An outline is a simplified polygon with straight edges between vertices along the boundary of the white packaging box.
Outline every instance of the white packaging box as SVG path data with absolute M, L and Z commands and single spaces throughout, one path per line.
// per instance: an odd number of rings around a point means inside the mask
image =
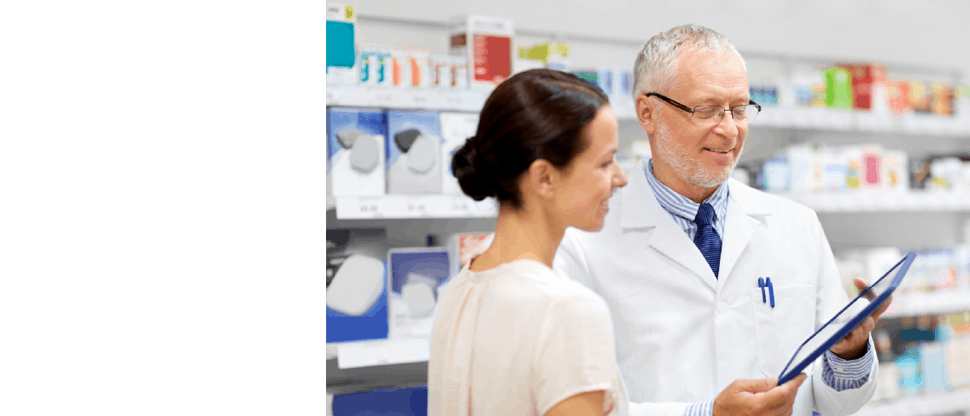
M 887 150 L 883 152 L 881 173 L 883 185 L 885 190 L 893 192 L 908 192 L 910 184 L 909 178 L 908 157 L 906 152 L 897 150 Z
M 333 196 L 371 196 L 384 195 L 386 187 L 385 169 L 386 129 L 386 114 L 380 109 L 361 109 L 336 108 L 327 110 L 328 158 L 328 183 Z
M 452 276 L 448 250 L 443 247 L 422 247 L 418 248 L 398 248 L 389 250 L 388 257 L 388 299 L 389 339 L 430 337 L 438 300 L 441 294 L 441 289 Z
M 387 111 L 387 174 L 387 194 L 440 194 L 442 189 L 442 159 L 441 148 L 442 144 L 440 120 L 438 112 Z
M 468 64 L 468 84 L 471 89 L 491 90 L 512 74 L 514 26 L 510 19 L 471 15 L 454 17 L 448 21 L 448 29 L 450 36 L 450 54 L 464 57 Z
M 442 193 L 452 195 L 464 195 L 451 169 L 452 162 L 455 152 L 465 144 L 466 140 L 476 134 L 479 118 L 478 114 L 440 112 L 441 131 L 443 139 L 441 160 L 442 178 Z

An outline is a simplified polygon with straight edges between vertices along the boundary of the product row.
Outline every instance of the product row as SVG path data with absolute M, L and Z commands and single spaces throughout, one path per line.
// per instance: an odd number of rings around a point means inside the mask
M 397 248 L 389 250 L 385 259 L 344 249 L 340 241 L 347 239 L 347 231 L 328 230 L 326 309 L 327 328 L 326 341 L 330 343 L 386 339 L 390 340 L 430 338 L 438 298 L 453 276 L 458 273 L 462 260 L 488 238 L 490 234 L 478 233 L 457 234 L 449 241 L 446 247 L 429 247 Z
M 872 401 L 890 400 L 923 395 L 936 395 L 970 390 L 970 312 L 965 311 L 960 313 L 888 319 L 881 319 L 872 333 L 880 365 L 876 391 Z
M 918 255 L 894 294 L 894 299 L 905 298 L 908 294 L 917 292 L 956 291 L 967 294 L 970 300 L 970 245 L 961 244 L 950 247 L 898 248 L 885 247 L 851 250 L 838 254 L 836 261 L 849 297 L 853 297 L 857 295 L 851 280 L 859 276 L 873 283 L 895 264 L 903 254 L 912 251 Z
M 334 108 L 327 110 L 328 160 L 328 188 L 333 196 L 370 196 L 390 194 L 432 194 L 463 195 L 451 169 L 452 157 L 468 138 L 476 133 L 478 118 L 476 114 L 394 111 Z
M 808 145 L 792 146 L 778 153 L 776 157 L 761 161 L 748 162 L 738 167 L 737 178 L 768 192 L 783 193 L 836 193 L 861 191 L 904 192 L 914 189 L 970 193 L 970 154 L 932 155 L 913 162 L 904 151 L 887 149 L 876 143 L 840 147 L 819 147 Z

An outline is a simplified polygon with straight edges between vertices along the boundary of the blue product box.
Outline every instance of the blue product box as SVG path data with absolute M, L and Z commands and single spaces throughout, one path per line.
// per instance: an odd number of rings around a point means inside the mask
M 787 158 L 775 158 L 763 162 L 762 168 L 758 178 L 758 183 L 760 188 L 768 192 L 787 192 L 790 188 L 790 172 Z
M 388 335 L 388 313 L 386 280 L 387 270 L 385 261 L 359 254 L 341 255 L 327 255 L 326 331 L 326 343 L 332 343 L 382 339 L 386 339 Z
M 364 195 L 384 195 L 386 184 L 385 176 L 386 126 L 386 115 L 383 111 L 375 109 L 327 109 L 328 159 L 328 183 L 333 196 Z
M 621 71 L 620 74 L 619 91 L 619 95 L 624 96 L 631 96 L 633 92 L 633 87 L 634 81 L 632 72 L 628 71 Z
M 414 416 L 426 416 L 428 407 L 428 390 L 426 386 L 408 388 L 386 389 L 337 395 L 333 397 L 332 410 L 333 416 Z
M 441 193 L 442 189 L 441 148 L 443 144 L 439 113 L 426 112 L 388 111 L 387 116 L 388 136 L 387 145 L 386 180 L 388 193 L 403 194 Z
M 389 250 L 388 261 L 390 269 L 388 285 L 390 291 L 388 295 L 389 332 L 388 338 L 407 338 L 430 337 L 441 288 L 447 284 L 451 270 L 448 249 L 444 247 L 429 247 L 427 248 L 406 248 Z

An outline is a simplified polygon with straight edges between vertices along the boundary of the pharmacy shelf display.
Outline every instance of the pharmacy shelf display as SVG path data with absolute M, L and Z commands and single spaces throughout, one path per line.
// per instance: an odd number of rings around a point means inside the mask
M 914 191 L 893 192 L 866 191 L 835 193 L 785 193 L 777 195 L 790 199 L 809 207 L 818 212 L 827 213 L 885 212 L 934 212 L 957 211 L 970 211 L 970 193 L 960 193 L 941 191 Z
M 960 392 L 956 393 L 903 398 L 891 401 L 871 403 L 863 407 L 855 416 L 881 416 L 885 415 L 902 416 L 935 416 L 961 414 L 970 409 L 970 392 Z

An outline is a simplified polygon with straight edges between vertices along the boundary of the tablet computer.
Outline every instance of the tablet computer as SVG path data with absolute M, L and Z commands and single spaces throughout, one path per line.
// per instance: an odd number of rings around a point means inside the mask
M 857 297 L 850 302 L 837 314 L 804 342 L 796 351 L 780 374 L 778 380 L 778 385 L 782 385 L 796 376 L 826 351 L 836 344 L 888 300 L 906 274 L 916 256 L 914 252 L 910 252 L 879 279 L 860 293 Z

